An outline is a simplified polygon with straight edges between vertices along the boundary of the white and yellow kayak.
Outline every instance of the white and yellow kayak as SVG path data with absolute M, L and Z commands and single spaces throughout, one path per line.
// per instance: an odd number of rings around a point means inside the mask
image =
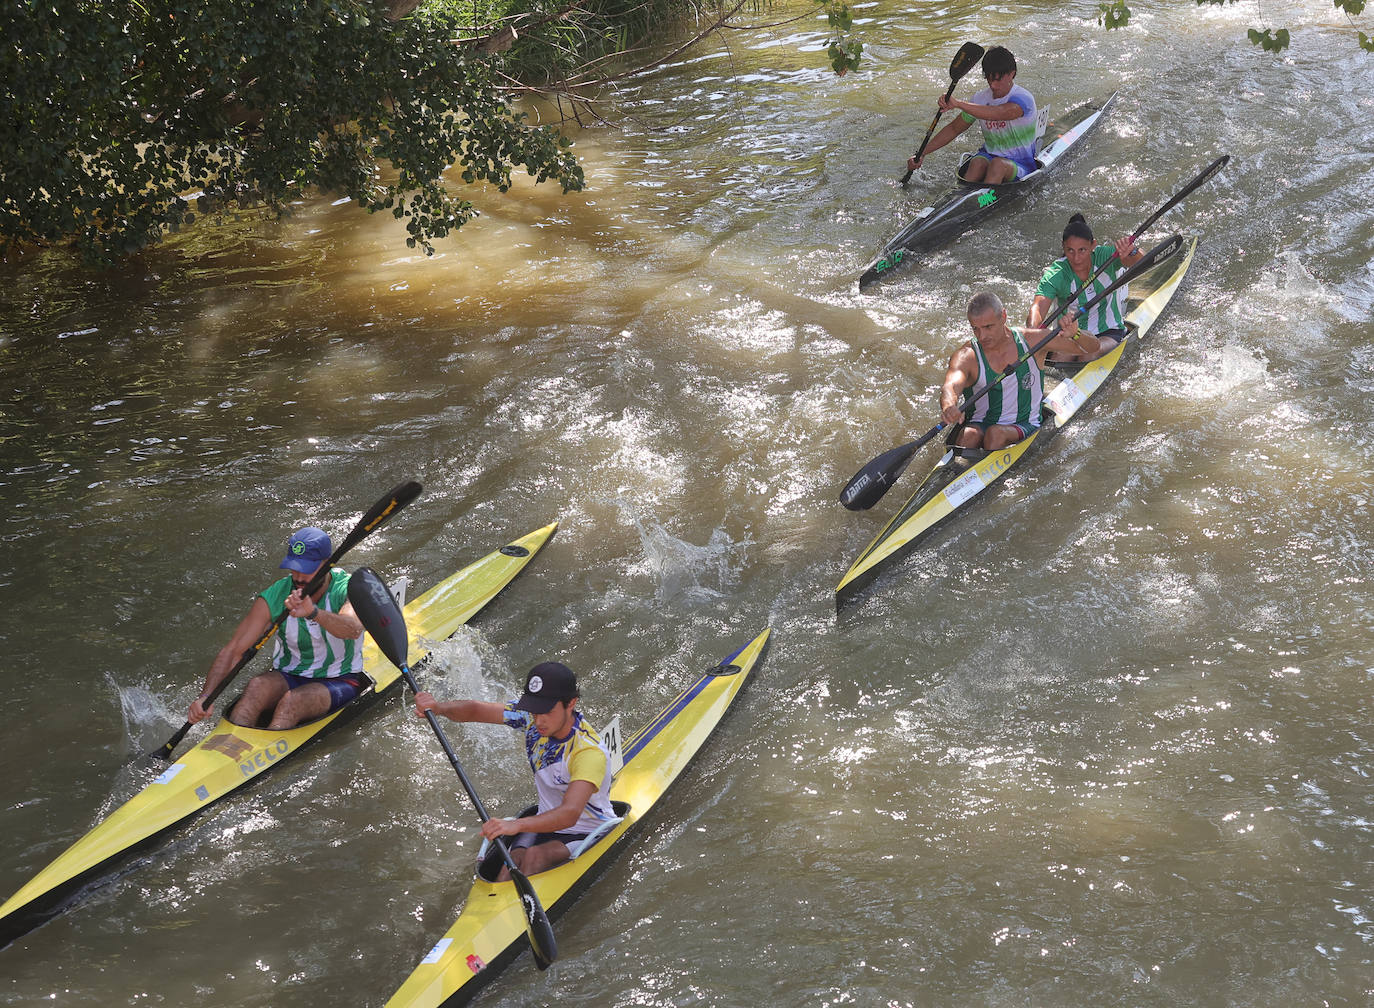
M 528 878 L 551 920 L 573 904 L 584 882 L 589 882 L 619 851 L 632 832 L 696 754 L 726 712 L 764 654 L 770 633 L 768 629 L 698 679 L 622 746 L 623 765 L 615 775 L 610 797 L 620 819 L 567 863 Z M 528 946 L 526 919 L 514 882 L 490 882 L 483 875 L 494 877 L 502 865 L 499 857 L 483 858 L 460 916 L 387 1003 L 390 1008 L 413 1008 L 462 1005 Z M 614 727 L 603 733 L 612 749 L 620 749 Z
M 322 718 L 283 732 L 245 727 L 220 719 L 209 735 L 164 770 L 154 781 L 86 834 L 0 907 L 0 948 L 75 903 L 81 889 L 104 875 L 118 862 L 147 847 L 218 800 L 248 784 L 330 730 L 360 714 L 401 680 L 400 674 L 368 638 L 364 650 L 364 667 L 372 683 L 352 702 Z M 441 582 L 405 607 L 406 620 L 414 641 L 441 641 L 451 635 L 496 596 L 519 573 L 556 530 L 556 522 L 512 542 Z M 420 647 L 416 662 L 425 654 Z
M 901 509 L 856 559 L 835 589 L 840 605 L 856 596 L 885 562 L 914 548 L 918 540 L 1004 477 L 1039 442 L 1043 442 L 1077 414 L 1118 365 L 1128 347 L 1145 338 L 1185 278 L 1197 245 L 1197 238 L 1188 239 L 1176 255 L 1165 260 L 1132 283 L 1131 302 L 1137 302 L 1127 315 L 1127 337 L 1107 354 L 1064 376 L 1052 389 L 1049 382 L 1057 370 L 1046 368 L 1045 423 L 1028 437 L 1004 449 L 990 453 L 948 449 Z

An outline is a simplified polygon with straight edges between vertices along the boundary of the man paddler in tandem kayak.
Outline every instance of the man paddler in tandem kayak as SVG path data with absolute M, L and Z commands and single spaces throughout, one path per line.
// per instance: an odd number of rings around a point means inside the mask
M 257 728 L 260 717 L 270 711 L 269 730 L 285 730 L 328 713 L 355 699 L 367 681 L 363 673 L 361 639 L 364 630 L 347 598 L 349 574 L 337 568 L 330 568 L 317 591 L 306 597 L 305 589 L 333 552 L 330 537 L 319 528 L 305 527 L 289 536 L 286 557 L 279 566 L 290 573 L 259 593 L 230 640 L 215 657 L 199 697 L 190 705 L 187 720 L 194 724 L 211 714 L 204 702 L 245 652 L 258 643 L 284 608 L 287 614 L 276 634 L 271 669 L 253 677 L 227 716 L 233 724 Z
M 1036 170 L 1037 117 L 1035 100 L 1029 91 L 1015 83 L 1017 67 L 1014 55 L 1006 47 L 996 46 L 986 52 L 982 61 L 982 70 L 988 85 L 967 101 L 939 96 L 939 108 L 943 111 L 955 110 L 960 114 L 933 136 L 918 160 L 914 155 L 908 159 L 908 170 L 915 171 L 920 167 L 926 155 L 945 146 L 964 132 L 975 122 L 981 122 L 983 145 L 964 168 L 963 177 L 967 182 L 994 185 L 1015 181 Z
M 522 732 L 538 795 L 537 814 L 513 819 L 488 818 L 481 828 L 485 838 L 516 837 L 510 844 L 513 861 L 526 876 L 544 871 L 570 860 L 572 847 L 615 817 L 609 795 L 612 780 L 607 753 L 598 734 L 577 708 L 580 695 L 575 675 L 565 664 L 551 661 L 535 665 L 527 675 L 523 694 L 507 704 L 470 700 L 437 701 L 428 691 L 415 695 L 416 716 L 422 718 L 428 709 L 453 721 L 501 724 Z M 509 879 L 509 870 L 503 867 L 498 882 Z
M 1062 330 L 1032 356 L 1030 350 L 1049 336 L 1052 330 L 1010 327 L 1002 301 L 990 292 L 981 292 L 969 302 L 967 314 L 975 338 L 958 349 L 952 356 L 940 394 L 941 418 L 950 427 L 962 424 L 949 441 L 958 447 L 994 451 L 1019 442 L 1039 428 L 1042 416 L 1044 361 L 1049 352 L 1097 354 L 1100 345 L 1093 336 L 1079 332 L 1074 312 L 1066 312 Z M 994 378 L 1014 366 L 1014 370 L 974 403 L 966 416 L 963 395 L 977 396 Z

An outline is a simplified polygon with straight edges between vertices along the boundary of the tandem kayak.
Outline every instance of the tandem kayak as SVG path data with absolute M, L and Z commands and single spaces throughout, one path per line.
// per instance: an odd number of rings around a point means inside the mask
M 623 766 L 616 772 L 610 794 L 617 816 L 608 831 L 564 864 L 528 878 L 551 920 L 567 910 L 587 884 L 618 854 L 640 822 L 681 773 L 718 724 L 764 654 L 770 633 L 767 629 L 745 646 L 699 677 L 623 746 Z M 492 882 L 504 862 L 496 856 L 482 859 L 460 916 L 387 1003 L 390 1008 L 463 1005 L 528 946 L 526 919 L 514 882 Z M 613 750 L 618 732 L 610 728 L 604 734 Z
M 860 290 L 889 275 L 900 265 L 914 261 L 916 252 L 932 248 L 965 231 L 979 220 L 1022 197 L 1051 174 L 1083 137 L 1095 127 L 1117 96 L 1114 92 L 1104 101 L 1087 103 L 1070 111 L 1060 120 L 1050 122 L 1043 132 L 1052 140 L 1043 142 L 1037 154 L 1037 169 L 1020 179 L 1003 185 L 989 186 L 965 182 L 961 172 L 971 155 L 964 155 L 958 175 L 959 186 L 933 205 L 925 208 L 898 234 L 886 244 L 877 259 L 868 266 L 859 279 Z
M 1197 246 L 1197 238 L 1187 240 L 1178 251 L 1132 283 L 1126 337 L 1108 353 L 1084 365 L 1047 366 L 1045 373 L 1044 422 L 1040 429 L 1018 443 L 994 452 L 949 448 L 897 514 L 856 559 L 836 588 L 837 604 L 842 605 L 854 598 L 886 562 L 914 547 L 920 539 L 1005 476 L 1038 443 L 1046 440 L 1077 414 L 1117 367 L 1127 349 L 1141 341 L 1150 331 L 1184 279 Z M 1050 387 L 1057 374 L 1062 380 Z
M 83 888 L 99 880 L 120 862 L 150 846 L 218 800 L 251 783 L 313 741 L 369 708 L 402 678 L 369 638 L 364 649 L 364 667 L 372 683 L 352 702 L 326 716 L 283 732 L 243 727 L 221 719 L 208 734 L 141 791 L 92 829 L 0 907 L 0 948 L 77 902 Z M 405 607 L 405 617 L 419 640 L 441 641 L 450 636 L 510 583 L 557 529 L 555 522 L 508 544 L 441 582 Z

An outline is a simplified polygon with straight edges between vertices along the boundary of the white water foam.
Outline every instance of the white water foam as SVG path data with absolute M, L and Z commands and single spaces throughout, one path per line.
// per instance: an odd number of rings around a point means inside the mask
M 706 544 L 698 546 L 673 536 L 664 526 L 656 522 L 644 523 L 636 516 L 631 516 L 644 552 L 643 568 L 657 581 L 656 599 L 660 602 L 675 601 L 705 601 L 722 598 L 737 584 L 739 572 L 745 562 L 748 548 L 754 543 L 749 537 L 736 543 L 721 527 L 715 528 Z

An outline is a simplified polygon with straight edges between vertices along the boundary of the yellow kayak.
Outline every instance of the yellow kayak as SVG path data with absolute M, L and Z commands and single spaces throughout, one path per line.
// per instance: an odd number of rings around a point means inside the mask
M 222 718 L 207 735 L 130 800 L 97 825 L 24 886 L 0 908 L 0 948 L 77 902 L 82 888 L 98 880 L 124 858 L 146 848 L 223 797 L 253 781 L 319 737 L 367 709 L 400 680 L 400 674 L 368 638 L 364 650 L 364 667 L 373 683 L 352 702 L 322 718 L 282 732 L 237 726 Z M 555 531 L 556 522 L 512 542 L 453 575 L 404 607 L 407 624 L 415 640 L 444 641 L 497 595 L 518 574 Z M 419 648 L 416 663 L 425 652 Z
M 1006 475 L 1037 444 L 1068 423 L 1105 381 L 1121 361 L 1125 350 L 1146 337 L 1183 281 L 1196 250 L 1197 238 L 1186 240 L 1179 253 L 1143 274 L 1132 286 L 1133 307 L 1126 316 L 1127 336 L 1107 354 L 1067 374 L 1051 389 L 1050 381 L 1056 369 L 1046 368 L 1045 423 L 1023 441 L 991 453 L 948 450 L 905 504 L 853 563 L 836 588 L 837 602 L 842 605 L 861 591 L 883 564 L 915 547 L 917 541 Z
M 620 748 L 615 727 L 602 733 L 614 754 L 619 751 L 624 764 L 615 775 L 610 797 L 619 817 L 600 838 L 591 838 L 572 861 L 528 878 L 551 920 L 573 904 L 582 886 L 614 858 L 640 822 L 681 773 L 718 724 L 765 652 L 770 630 L 765 631 L 694 682 Z M 528 946 L 525 915 L 514 882 L 491 882 L 484 875 L 496 876 L 503 862 L 497 857 L 483 858 L 461 915 L 388 1002 L 389 1008 L 417 1008 L 464 1003 Z

